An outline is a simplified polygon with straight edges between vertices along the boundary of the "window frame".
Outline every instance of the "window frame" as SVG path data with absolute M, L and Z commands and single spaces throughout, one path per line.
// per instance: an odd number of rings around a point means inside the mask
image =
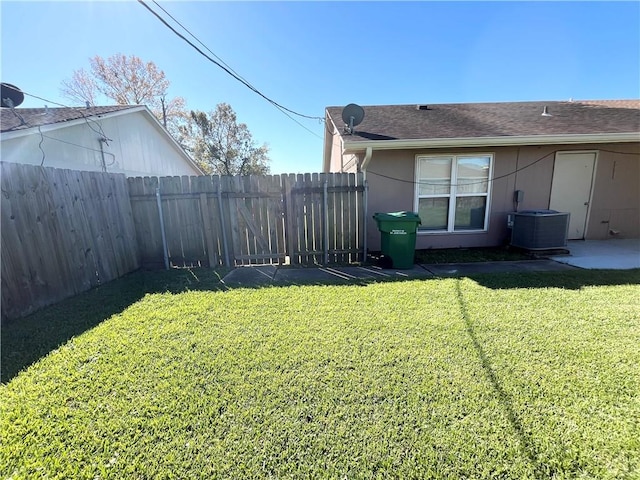
M 488 232 L 489 228 L 489 213 L 491 209 L 491 199 L 493 183 L 493 173 L 495 157 L 494 152 L 475 152 L 473 153 L 449 153 L 427 154 L 419 154 L 415 155 L 414 176 L 415 185 L 414 194 L 414 211 L 419 212 L 419 199 L 426 198 L 444 198 L 448 199 L 449 203 L 447 215 L 447 229 L 428 230 L 419 226 L 417 233 L 421 235 L 463 234 L 484 233 Z M 450 181 L 451 185 L 448 193 L 420 195 L 420 182 L 419 173 L 421 160 L 426 159 L 446 159 L 451 159 Z M 458 166 L 459 159 L 472 158 L 477 158 L 486 156 L 489 160 L 489 168 L 486 192 L 462 193 L 458 195 L 457 188 Z M 463 197 L 485 197 L 486 199 L 483 225 L 483 229 L 455 229 L 455 215 L 457 199 Z

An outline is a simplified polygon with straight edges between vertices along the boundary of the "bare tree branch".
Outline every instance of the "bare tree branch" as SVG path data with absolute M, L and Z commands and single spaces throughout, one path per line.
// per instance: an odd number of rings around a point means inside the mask
M 75 102 L 83 104 L 87 101 L 94 106 L 101 96 L 112 102 L 120 105 L 145 104 L 163 124 L 162 104 L 161 99 L 165 99 L 166 118 L 167 122 L 166 127 L 173 136 L 178 138 L 180 126 L 186 124 L 185 100 L 181 96 L 166 100 L 167 92 L 170 83 L 166 78 L 165 73 L 152 62 L 144 62 L 138 57 L 134 55 L 128 56 L 121 54 L 116 54 L 106 58 L 96 56 L 89 59 L 90 68 L 88 72 L 82 69 L 73 72 L 71 79 L 63 81 L 61 89 L 62 94 Z

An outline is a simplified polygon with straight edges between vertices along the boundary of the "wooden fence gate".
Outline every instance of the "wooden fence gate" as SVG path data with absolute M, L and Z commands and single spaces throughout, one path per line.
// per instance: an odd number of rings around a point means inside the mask
M 147 265 L 160 264 L 179 266 L 195 265 L 210 266 L 228 266 L 277 263 L 306 264 L 344 263 L 361 260 L 365 247 L 364 243 L 366 192 L 362 174 L 305 174 L 265 176 L 136 177 L 128 179 L 131 204 L 142 263 Z

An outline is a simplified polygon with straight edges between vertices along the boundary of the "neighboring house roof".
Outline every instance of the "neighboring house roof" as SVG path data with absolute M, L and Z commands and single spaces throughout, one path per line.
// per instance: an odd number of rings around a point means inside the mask
M 392 148 L 445 147 L 450 145 L 475 146 L 530 144 L 544 144 L 558 142 L 576 143 L 594 141 L 640 141 L 640 100 L 600 100 L 596 101 L 555 101 L 405 105 L 364 106 L 365 117 L 361 124 L 356 126 L 353 135 L 345 134 L 341 107 L 330 107 L 326 109 L 328 117 L 342 137 L 344 151 L 361 151 L 367 148 Z M 545 109 L 549 115 L 541 115 Z
M 9 108 L 0 108 L 0 132 L 6 132 L 24 130 L 35 127 L 56 124 L 84 118 L 101 117 L 109 113 L 140 107 L 139 105 L 118 105 L 116 106 L 86 107 L 42 108 L 17 108 L 13 110 Z
M 40 131 L 52 130 L 86 122 L 90 126 L 97 119 L 107 118 L 130 113 L 141 112 L 154 127 L 171 142 L 179 153 L 197 172 L 204 173 L 183 148 L 169 133 L 148 108 L 144 105 L 117 105 L 113 106 L 81 107 L 41 108 L 0 108 L 0 130 L 2 140 L 28 135 Z

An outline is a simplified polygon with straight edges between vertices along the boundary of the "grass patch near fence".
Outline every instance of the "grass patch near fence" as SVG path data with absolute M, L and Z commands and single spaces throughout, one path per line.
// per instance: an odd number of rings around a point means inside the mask
M 57 349 L 0 388 L 0 470 L 10 478 L 443 478 L 600 478 L 637 478 L 640 474 L 640 338 L 640 272 L 580 272 L 491 276 L 338 286 L 306 286 L 151 294 Z M 562 280 L 567 288 L 552 287 Z
M 0 329 L 0 380 L 5 383 L 23 369 L 74 337 L 94 327 L 115 314 L 119 313 L 149 293 L 176 293 L 195 290 L 221 290 L 220 276 L 225 272 L 209 269 L 173 268 L 169 270 L 151 271 L 142 269 L 41 310 L 22 318 L 3 322 Z

